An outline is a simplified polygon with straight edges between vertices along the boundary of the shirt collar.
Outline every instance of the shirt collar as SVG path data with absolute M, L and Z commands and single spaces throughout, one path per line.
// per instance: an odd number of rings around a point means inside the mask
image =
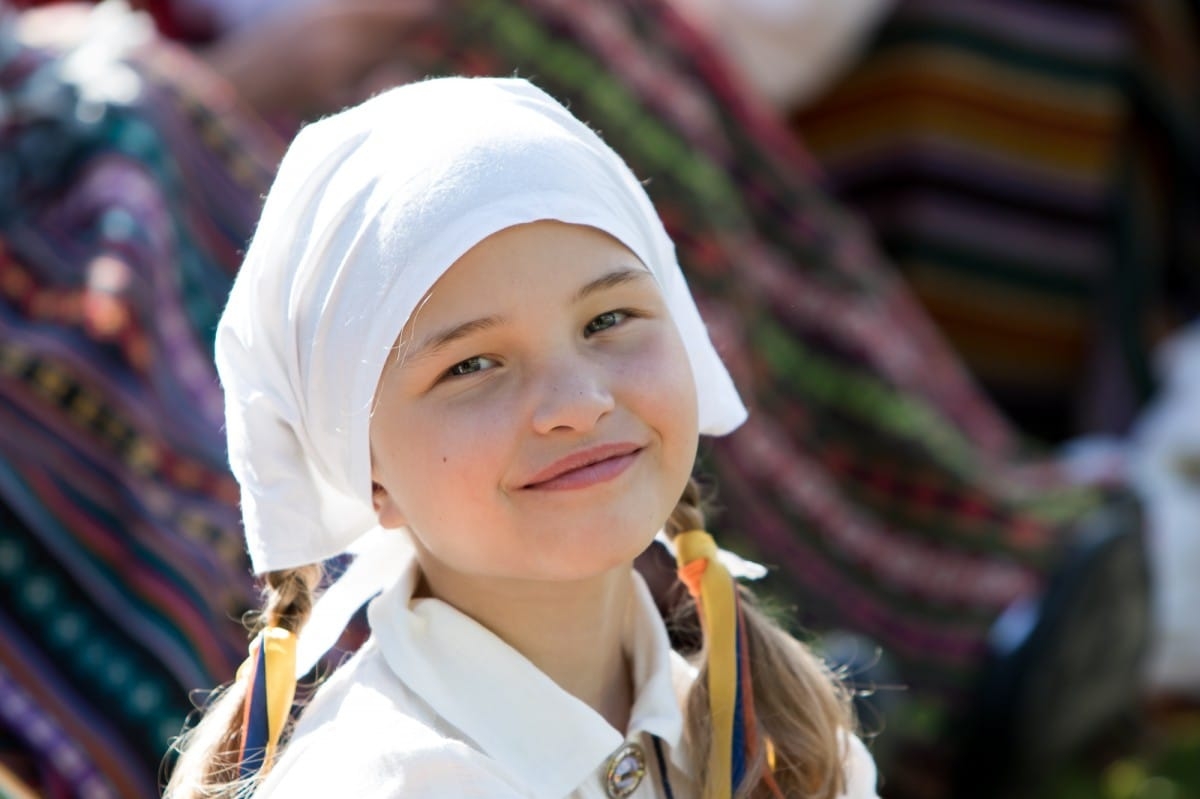
M 447 722 L 471 739 L 481 750 L 520 777 L 538 799 L 559 799 L 566 796 L 597 771 L 625 740 L 643 732 L 661 739 L 675 761 L 679 757 L 683 726 L 679 689 L 688 683 L 689 668 L 670 648 L 667 634 L 645 583 L 635 571 L 631 584 L 635 597 L 625 633 L 625 646 L 631 655 L 635 697 L 627 736 L 622 736 L 589 706 L 568 693 L 514 649 L 469 617 L 438 599 L 411 600 L 419 573 L 414 559 L 399 582 L 372 602 L 367 615 L 386 662 L 401 680 Z

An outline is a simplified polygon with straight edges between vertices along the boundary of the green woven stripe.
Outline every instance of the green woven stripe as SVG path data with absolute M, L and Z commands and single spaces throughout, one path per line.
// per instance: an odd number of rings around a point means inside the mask
M 875 51 L 904 47 L 939 48 L 976 52 L 1014 67 L 1034 73 L 1042 80 L 1056 79 L 1109 90 L 1115 82 L 1124 78 L 1124 67 L 1118 60 L 1122 54 L 1090 53 L 1064 49 L 1056 51 L 1046 47 L 1037 48 L 1022 41 L 1014 41 L 982 28 L 965 27 L 937 19 L 897 15 L 884 26 L 874 44 Z
M 611 70 L 574 45 L 554 39 L 537 19 L 500 0 L 486 0 L 473 5 L 471 13 L 476 24 L 487 26 L 492 43 L 508 61 L 532 72 L 533 79 L 543 85 L 556 84 L 581 98 L 587 107 L 573 109 L 577 115 L 596 126 L 610 145 L 644 170 L 652 165 L 652 182 L 668 177 L 693 198 L 693 205 L 705 208 L 710 222 L 720 228 L 740 228 L 747 224 L 741 205 L 733 199 L 740 196 L 736 186 L 725 173 L 700 156 L 656 117 L 642 108 L 640 99 L 613 76 Z
M 971 245 L 942 241 L 928 235 L 915 235 L 909 230 L 902 238 L 885 233 L 880 237 L 901 262 L 938 265 L 949 272 L 967 275 L 976 283 L 990 282 L 1008 284 L 1057 300 L 1068 300 L 1080 305 L 1092 302 L 1095 294 L 1095 283 L 1102 276 L 1093 272 L 1077 275 L 1057 271 L 1056 262 L 1033 263 L 1005 257 L 1002 253 L 975 248 Z
M 807 400 L 852 415 L 859 420 L 929 453 L 937 462 L 952 472 L 966 474 L 975 468 L 976 460 L 970 443 L 941 421 L 937 412 L 915 398 L 899 394 L 892 388 L 869 374 L 849 372 L 805 346 L 797 337 L 790 336 L 773 320 L 760 319 L 751 333 L 754 349 L 763 356 L 784 384 Z

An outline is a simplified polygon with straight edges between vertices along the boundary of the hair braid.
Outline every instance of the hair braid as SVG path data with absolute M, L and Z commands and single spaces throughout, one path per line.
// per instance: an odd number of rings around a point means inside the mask
M 314 595 L 323 573 L 322 567 L 317 563 L 292 569 L 268 572 L 265 576 L 264 601 L 262 610 L 259 615 L 261 623 L 253 632 L 265 627 L 280 627 L 297 635 L 308 620 L 314 601 Z
M 678 502 L 666 522 L 665 531 L 668 537 L 673 539 L 678 534 L 692 530 L 705 528 L 705 516 L 702 506 L 703 499 L 700 486 L 695 477 L 690 477 Z
M 181 753 L 164 792 L 164 799 L 233 799 L 251 795 L 255 785 L 239 778 L 239 762 L 241 747 L 241 719 L 245 693 L 245 681 L 236 680 L 210 694 L 201 720 L 177 739 L 172 749 Z M 251 614 L 247 623 L 253 636 L 267 626 L 277 626 L 298 634 L 308 620 L 314 601 L 314 595 L 323 573 L 319 563 L 271 572 L 265 574 L 262 609 Z

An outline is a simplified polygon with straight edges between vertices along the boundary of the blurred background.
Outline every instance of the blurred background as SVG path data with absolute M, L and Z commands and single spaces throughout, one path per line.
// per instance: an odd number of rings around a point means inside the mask
M 602 134 L 647 182 L 713 335 L 753 414 L 734 436 L 702 444 L 702 467 L 715 489 L 714 531 L 725 545 L 772 567 L 763 589 L 777 614 L 839 666 L 858 691 L 860 718 L 890 798 L 1005 797 L 1196 799 L 1200 784 L 1200 2 L 1184 0 L 154 0 L 93 5 L 0 1 L 0 798 L 153 798 L 170 763 L 169 744 L 207 688 L 231 678 L 247 646 L 240 615 L 257 604 L 238 525 L 237 489 L 226 467 L 220 391 L 211 359 L 214 327 L 287 139 L 305 122 L 403 82 L 444 74 L 521 74 L 553 93 Z

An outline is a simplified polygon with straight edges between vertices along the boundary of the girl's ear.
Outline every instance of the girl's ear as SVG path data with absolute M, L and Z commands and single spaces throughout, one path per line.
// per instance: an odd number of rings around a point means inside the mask
M 395 529 L 405 526 L 405 521 L 398 507 L 387 490 L 380 484 L 372 481 L 372 503 L 380 526 L 386 529 Z

